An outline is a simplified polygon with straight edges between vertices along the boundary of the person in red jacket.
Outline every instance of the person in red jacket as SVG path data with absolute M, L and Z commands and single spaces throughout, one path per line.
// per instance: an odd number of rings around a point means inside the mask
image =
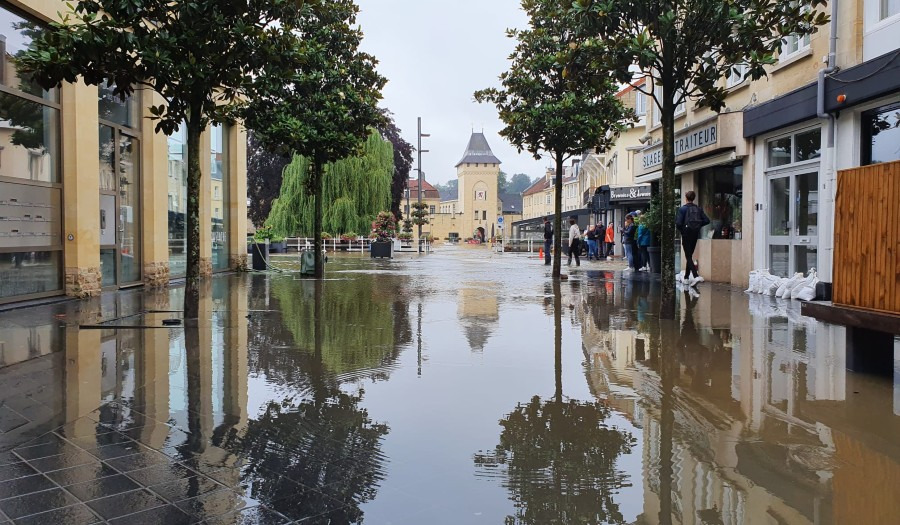
M 610 222 L 606 230 L 604 239 L 605 245 L 605 253 L 607 260 L 612 260 L 612 257 L 614 249 L 614 241 L 615 235 L 613 222 Z

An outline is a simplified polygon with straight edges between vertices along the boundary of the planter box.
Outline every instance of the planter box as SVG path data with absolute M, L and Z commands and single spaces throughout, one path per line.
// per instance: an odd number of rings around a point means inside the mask
M 269 245 L 269 253 L 287 253 L 287 247 L 286 242 L 271 242 Z
M 661 274 L 661 248 L 658 246 L 648 246 L 649 264 L 651 273 L 657 274 Z
M 255 243 L 251 245 L 252 269 L 256 271 L 264 271 L 268 270 L 268 259 L 269 255 L 266 249 L 266 244 L 262 243 Z
M 393 243 L 389 242 L 371 242 L 371 258 L 392 258 L 393 248 Z

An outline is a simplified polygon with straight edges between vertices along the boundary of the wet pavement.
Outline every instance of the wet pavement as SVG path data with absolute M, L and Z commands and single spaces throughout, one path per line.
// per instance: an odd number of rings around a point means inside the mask
M 163 319 L 179 318 L 180 290 L 119 292 L 96 300 L 0 312 L 0 523 L 323 523 L 408 524 L 693 523 L 714 524 L 897 523 L 900 518 L 900 360 L 893 346 L 848 349 L 846 330 L 799 316 L 799 305 L 706 283 L 680 296 L 679 321 L 661 321 L 655 316 L 658 287 L 646 273 L 624 277 L 605 263 L 584 263 L 555 287 L 540 260 L 468 247 L 448 247 L 430 255 L 375 261 L 357 256 L 335 257 L 324 282 L 303 281 L 291 273 L 226 275 L 204 285 L 199 327 L 162 328 Z M 290 269 L 290 258 L 276 263 Z

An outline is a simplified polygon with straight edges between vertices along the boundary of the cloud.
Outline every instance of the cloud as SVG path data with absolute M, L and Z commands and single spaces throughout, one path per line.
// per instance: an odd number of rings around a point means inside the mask
M 536 161 L 528 152 L 520 154 L 498 134 L 503 127 L 492 104 L 477 104 L 473 98 L 474 91 L 499 84 L 498 75 L 508 68 L 508 57 L 515 43 L 504 34 L 507 28 L 522 28 L 528 23 L 518 0 L 457 0 L 451 3 L 428 0 L 357 0 L 361 10 L 358 21 L 365 34 L 363 49 L 379 58 L 379 72 L 389 79 L 382 105 L 393 112 L 405 139 L 416 145 L 416 117 L 423 117 L 423 132 L 432 136 L 423 140 L 423 148 L 430 152 L 423 154 L 423 171 L 430 182 L 441 183 L 456 177 L 455 165 L 462 156 L 472 130 L 484 131 L 493 150 L 503 163 L 502 169 L 510 174 L 523 172 L 532 177 L 543 175 L 547 160 Z

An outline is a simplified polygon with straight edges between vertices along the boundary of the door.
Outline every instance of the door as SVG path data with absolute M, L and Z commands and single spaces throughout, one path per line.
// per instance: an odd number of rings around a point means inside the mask
M 818 171 L 807 171 L 774 176 L 769 179 L 768 250 L 768 267 L 771 274 L 788 277 L 797 272 L 808 273 L 818 263 Z
M 100 251 L 102 284 L 104 288 L 115 288 L 139 283 L 141 279 L 140 249 L 138 164 L 139 156 L 137 140 L 114 127 L 102 124 L 99 127 L 100 149 Z

